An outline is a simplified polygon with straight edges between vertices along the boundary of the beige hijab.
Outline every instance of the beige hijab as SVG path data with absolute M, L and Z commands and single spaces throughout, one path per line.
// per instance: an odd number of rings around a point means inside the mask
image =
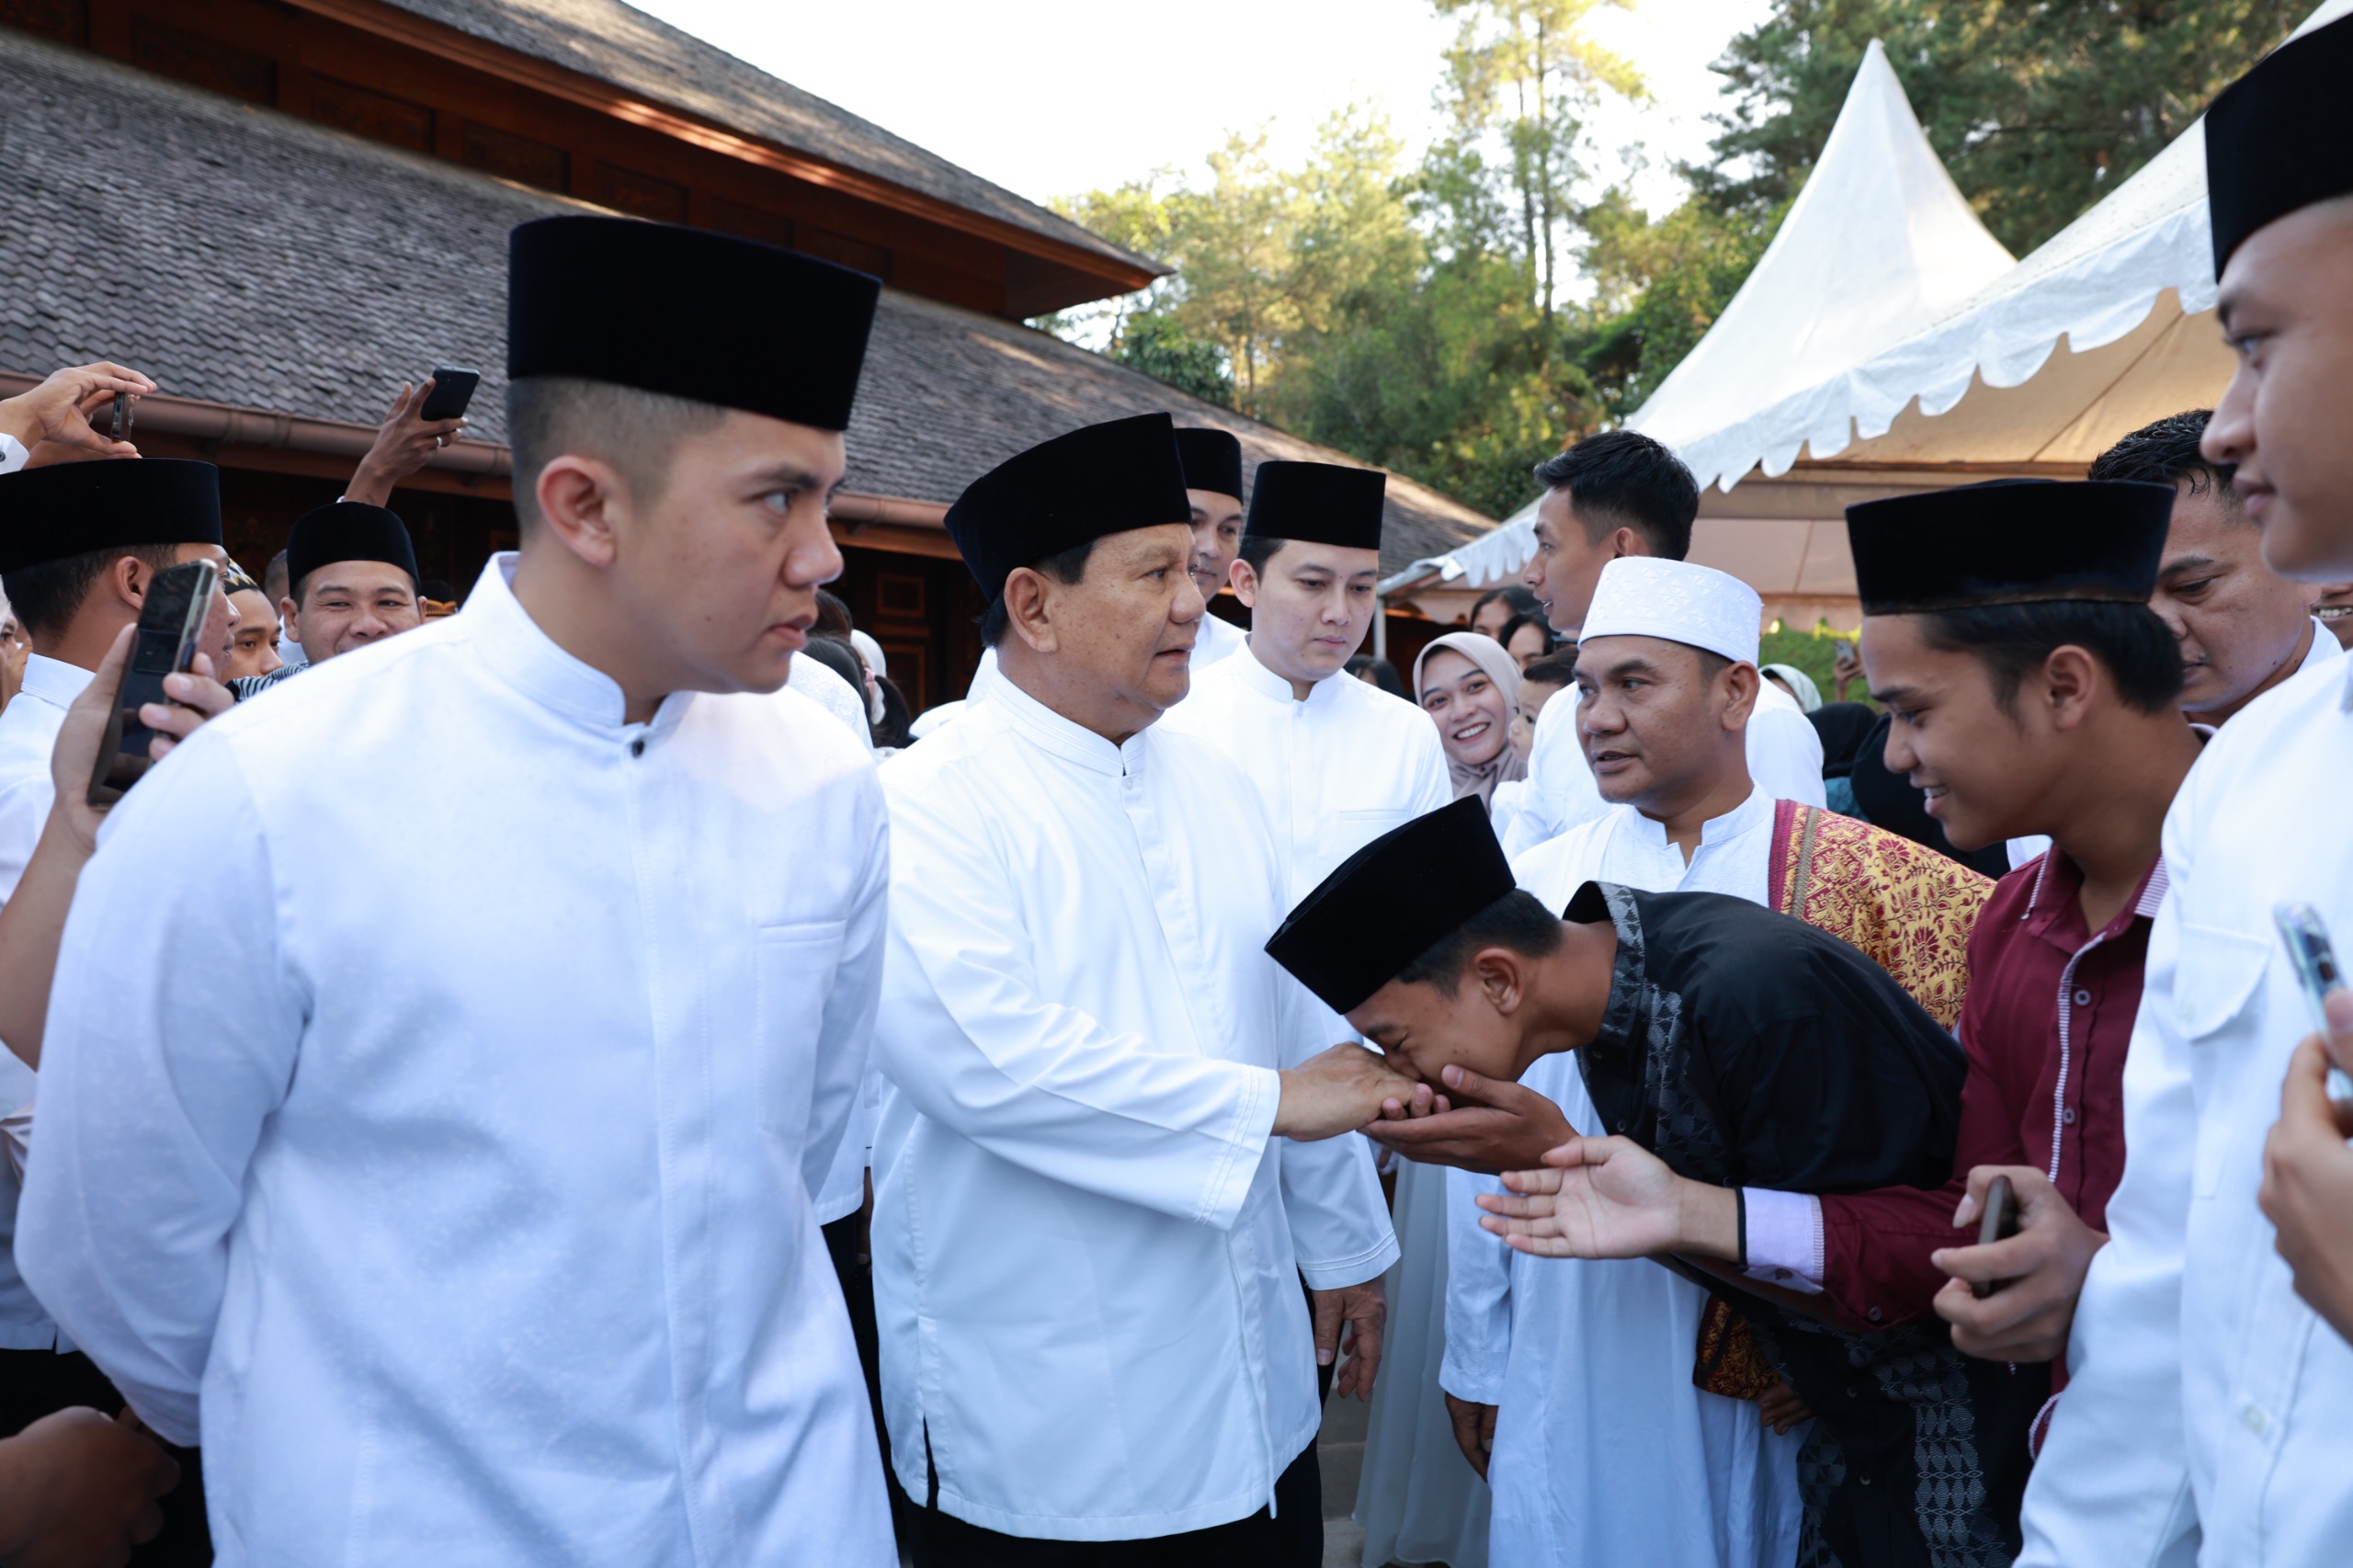
M 1490 678 L 1504 699 L 1506 725 L 1515 713 L 1522 677 L 1517 662 L 1506 647 L 1483 633 L 1460 631 L 1441 635 L 1425 646 L 1417 655 L 1413 669 L 1415 701 L 1420 700 L 1424 664 L 1434 651 L 1448 649 L 1471 661 Z M 1456 799 L 1475 793 L 1484 804 L 1491 805 L 1495 786 L 1525 778 L 1527 763 L 1507 738 L 1502 749 L 1483 765 L 1461 764 L 1449 754 L 1449 768 Z

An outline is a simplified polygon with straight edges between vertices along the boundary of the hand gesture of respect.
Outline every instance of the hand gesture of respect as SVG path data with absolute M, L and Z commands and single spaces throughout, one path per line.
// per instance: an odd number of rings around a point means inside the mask
M 1367 1136 L 1403 1156 L 1425 1164 L 1453 1166 L 1489 1174 L 1534 1167 L 1552 1150 L 1577 1135 L 1563 1113 L 1545 1096 L 1514 1083 L 1491 1079 L 1458 1064 L 1441 1069 L 1442 1094 L 1427 1085 L 1415 1085 L 1411 1094 L 1384 1101 L 1380 1118 L 1362 1128 Z
M 1679 1177 L 1658 1157 L 1625 1137 L 1577 1138 L 1544 1153 L 1543 1168 L 1505 1172 L 1506 1194 L 1478 1194 L 1482 1226 L 1520 1252 L 1541 1257 L 1636 1258 L 1687 1252 L 1726 1259 L 1738 1258 L 1738 1207 L 1733 1190 Z

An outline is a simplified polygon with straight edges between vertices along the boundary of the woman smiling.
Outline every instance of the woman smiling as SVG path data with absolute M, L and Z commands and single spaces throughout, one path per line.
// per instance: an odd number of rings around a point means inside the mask
M 1503 645 L 1480 633 L 1454 632 L 1434 639 L 1416 657 L 1414 672 L 1416 699 L 1438 726 L 1457 798 L 1475 793 L 1483 803 L 1491 803 L 1495 787 L 1525 778 L 1526 761 L 1510 744 L 1508 731 L 1521 677 L 1518 665 Z

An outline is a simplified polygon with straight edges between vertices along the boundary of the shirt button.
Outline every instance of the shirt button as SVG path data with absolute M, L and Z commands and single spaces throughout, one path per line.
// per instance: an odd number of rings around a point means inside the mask
M 642 757 L 645 748 L 645 742 L 642 737 L 631 741 L 630 750 L 632 757 Z
M 2262 1409 L 2250 1403 L 2242 1413 L 2242 1422 L 2251 1433 L 2260 1437 L 2268 1429 L 2268 1418 Z
M 2093 1000 L 2091 993 L 2086 989 L 2079 988 L 2073 994 L 2073 1004 L 2078 1006 L 2089 1006 Z
M 2063 1109 L 2062 1119 L 2063 1125 L 2074 1125 L 2077 1119 L 2077 1113 L 2075 1108 L 2069 1107 Z
M 1869 1308 L 1866 1315 L 1869 1321 L 1875 1323 L 1882 1322 L 1882 1309 L 1875 1306 Z
M 1618 1133 L 1624 1134 L 1628 1131 L 1629 1122 L 1623 1119 L 1616 1122 L 1616 1130 Z

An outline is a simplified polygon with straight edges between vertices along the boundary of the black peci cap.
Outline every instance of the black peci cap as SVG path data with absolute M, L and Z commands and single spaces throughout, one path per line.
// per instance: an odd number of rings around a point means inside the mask
M 1180 460 L 1185 473 L 1187 487 L 1230 495 L 1239 500 L 1243 494 L 1243 456 L 1239 439 L 1226 430 L 1181 426 L 1174 431 Z
M 548 218 L 518 225 L 510 234 L 507 373 L 510 379 L 546 376 L 591 380 L 740 410 L 829 431 L 847 427 L 881 288 L 877 279 L 813 257 L 722 233 L 629 219 L 581 215 Z
M 95 460 L 59 463 L 0 475 L 0 574 L 108 549 L 183 543 L 222 544 L 217 468 L 203 461 L 150 458 Z
M 1893 615 L 2006 604 L 2061 601 L 2147 602 L 2154 588 L 2176 494 L 2170 486 L 2136 482 L 2007 479 L 1858 504 L 1847 508 L 1847 532 L 1864 615 Z
M 1244 535 L 1326 544 L 1340 548 L 1380 549 L 1386 476 L 1384 471 L 1302 461 L 1268 461 L 1258 465 Z
M 287 546 L 289 583 L 297 591 L 313 571 L 337 562 L 350 561 L 378 562 L 396 565 L 407 574 L 414 587 L 419 576 L 410 535 L 401 517 L 386 508 L 368 504 L 339 501 L 309 510 L 295 520 Z
M 2234 252 L 2254 232 L 2305 206 L 2353 191 L 2353 17 L 2347 17 L 2292 40 L 2267 57 L 2216 97 L 2204 118 L 2206 168 L 2214 265 L 2218 279 Z
M 946 514 L 944 524 L 983 593 L 995 598 L 1014 568 L 1031 565 L 1086 542 L 1115 533 L 1171 523 L 1189 524 L 1189 503 L 1170 416 L 1164 413 L 1136 416 L 1082 427 L 1030 448 L 972 483 Z
M 1344 1013 L 1360 1005 L 1426 952 L 1517 887 L 1509 865 L 1491 828 L 1484 804 L 1476 795 L 1467 795 L 1381 835 L 1349 858 L 1296 906 L 1266 945 L 1266 951 L 1336 1012 Z

